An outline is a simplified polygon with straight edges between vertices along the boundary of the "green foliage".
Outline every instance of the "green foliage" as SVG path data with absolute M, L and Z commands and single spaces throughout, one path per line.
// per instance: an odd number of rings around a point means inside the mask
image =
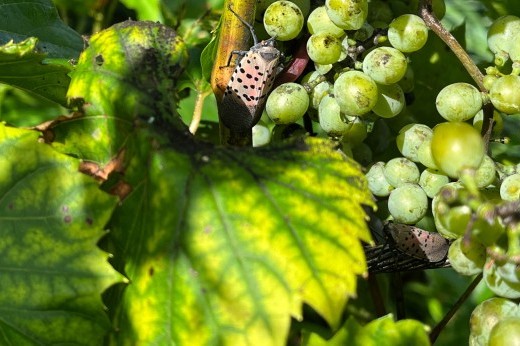
M 103 308 L 100 294 L 109 286 L 122 281 L 122 277 L 107 262 L 108 254 L 96 247 L 96 242 L 106 233 L 102 230 L 117 203 L 116 199 L 102 192 L 92 179 L 78 172 L 79 160 L 57 153 L 48 146 L 38 142 L 38 132 L 11 128 L 0 125 L 0 215 L 0 276 L 2 335 L 3 344 L 27 345 L 65 343 L 86 345 L 99 344 L 111 327 Z

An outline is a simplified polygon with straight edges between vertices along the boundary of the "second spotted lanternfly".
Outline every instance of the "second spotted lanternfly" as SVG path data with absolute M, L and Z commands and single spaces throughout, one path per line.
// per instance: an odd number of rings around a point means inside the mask
M 255 44 L 247 51 L 234 51 L 233 53 L 243 57 L 239 59 L 224 93 L 220 109 L 221 119 L 225 125 L 233 131 L 239 133 L 248 133 L 258 121 L 261 116 L 267 95 L 272 88 L 275 78 L 280 69 L 280 63 L 281 53 L 275 46 L 275 37 L 259 42 L 254 32 L 253 27 L 239 16 L 230 7 L 229 9 L 242 23 L 249 28 Z

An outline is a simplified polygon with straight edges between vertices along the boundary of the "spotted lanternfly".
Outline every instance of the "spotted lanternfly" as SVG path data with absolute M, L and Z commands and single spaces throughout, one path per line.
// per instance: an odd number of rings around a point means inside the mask
M 229 10 L 233 12 L 237 17 L 250 31 L 254 41 L 254 44 L 249 51 L 233 51 L 233 54 L 238 54 L 241 58 L 237 59 L 236 67 L 225 90 L 221 105 L 220 113 L 221 119 L 227 127 L 236 132 L 241 133 L 248 133 L 258 121 L 262 113 L 267 96 L 273 85 L 275 77 L 280 70 L 280 63 L 281 53 L 275 46 L 275 37 L 259 42 L 254 32 L 253 26 L 245 21 L 236 13 L 230 7 Z
M 433 263 L 444 260 L 447 254 L 449 247 L 449 241 L 443 237 L 438 233 L 429 232 L 412 226 L 392 223 L 387 223 L 384 229 L 390 236 L 398 250 L 413 257 Z

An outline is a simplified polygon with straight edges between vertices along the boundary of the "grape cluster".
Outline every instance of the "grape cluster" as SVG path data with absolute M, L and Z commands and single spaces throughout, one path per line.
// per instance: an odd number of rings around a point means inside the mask
M 497 19 L 488 30 L 488 46 L 495 55 L 494 64 L 487 69 L 482 83 L 487 90 L 480 90 L 468 83 L 456 83 L 448 85 L 438 93 L 434 107 L 445 121 L 430 127 L 415 120 L 406 107 L 407 94 L 413 93 L 414 75 L 410 57 L 427 43 L 429 31 L 423 19 L 411 13 L 417 13 L 417 1 L 379 1 L 327 0 L 324 5 L 309 10 L 309 2 L 293 1 L 295 7 L 302 6 L 301 15 L 307 10 L 306 25 L 308 36 L 305 47 L 314 67 L 298 83 L 283 84 L 272 92 L 267 102 L 267 115 L 257 127 L 272 128 L 270 140 L 280 140 L 287 133 L 300 134 L 313 131 L 337 141 L 345 153 L 365 165 L 368 187 L 377 200 L 379 218 L 438 232 L 451 241 L 448 257 L 454 269 L 465 276 L 483 273 L 485 281 L 494 293 L 506 298 L 520 299 L 520 225 L 517 221 L 520 208 L 520 169 L 515 166 L 504 166 L 489 155 L 488 144 L 480 133 L 492 117 L 492 137 L 500 138 L 503 127 L 503 117 L 520 112 L 520 18 L 510 15 Z M 372 152 L 384 144 L 390 130 L 396 132 L 396 150 L 388 159 L 373 161 Z M 288 0 L 271 3 L 265 12 L 264 22 L 267 33 L 274 32 L 268 23 L 277 22 L 269 17 L 282 15 L 273 9 Z M 442 17 L 445 8 L 442 0 L 432 2 L 437 17 Z M 311 131 L 299 125 L 305 114 L 315 123 Z M 301 31 L 289 37 L 303 37 Z M 270 141 L 256 139 L 256 144 Z

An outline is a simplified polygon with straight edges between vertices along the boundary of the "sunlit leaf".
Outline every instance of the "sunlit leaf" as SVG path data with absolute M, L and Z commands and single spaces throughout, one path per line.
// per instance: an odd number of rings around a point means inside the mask
M 0 125 L 0 251 L 0 315 L 1 343 L 7 345 L 63 344 L 98 345 L 111 327 L 103 308 L 101 293 L 109 286 L 121 280 L 121 276 L 109 265 L 106 254 L 97 247 L 96 243 L 105 233 L 103 229 L 117 201 L 112 197 L 101 191 L 92 179 L 78 172 L 78 160 L 57 153 L 45 144 L 38 143 L 38 132 L 10 128 Z
M 127 7 L 136 11 L 137 13 L 137 18 L 140 20 L 149 20 L 162 22 L 163 19 L 160 7 L 161 0 L 150 0 L 146 1 L 136 0 L 121 0 L 121 2 Z
M 262 340 L 262 345 L 282 345 L 288 332 L 290 317 L 301 318 L 302 303 L 308 303 L 333 326 L 337 325 L 348 297 L 356 294 L 356 276 L 367 270 L 360 241 L 370 240 L 361 203 L 371 203 L 360 167 L 334 150 L 330 142 L 314 139 L 300 140 L 284 145 L 252 150 L 235 150 L 201 145 L 189 138 L 179 138 L 173 148 L 154 149 L 147 144 L 128 150 L 140 155 L 134 156 L 124 179 L 133 186 L 133 192 L 117 210 L 110 226 L 117 257 L 127 262 L 124 268 L 132 283 L 125 292 L 119 323 L 128 333 L 120 336 L 122 343 L 137 340 L 144 344 L 181 343 L 188 340 L 194 344 L 245 344 Z M 145 133 L 139 143 L 149 136 Z

